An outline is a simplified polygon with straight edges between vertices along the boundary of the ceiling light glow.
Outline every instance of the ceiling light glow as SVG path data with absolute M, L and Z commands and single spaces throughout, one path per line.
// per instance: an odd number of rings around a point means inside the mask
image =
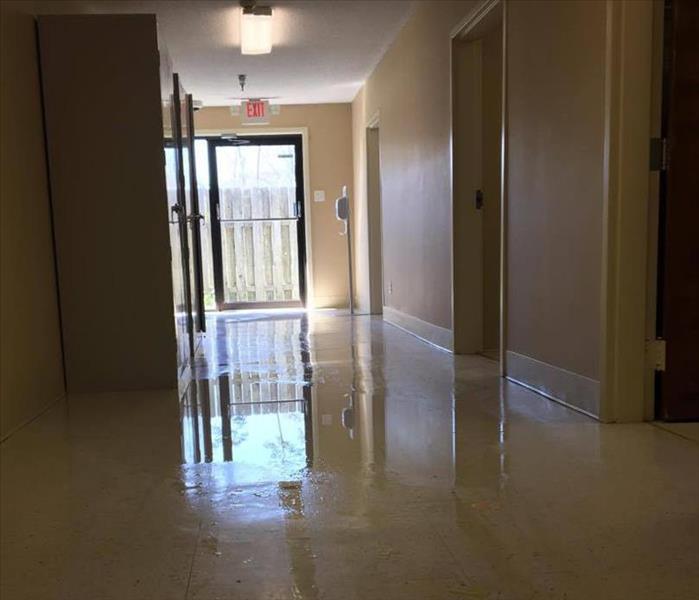
M 241 11 L 241 53 L 244 55 L 250 55 L 269 54 L 272 50 L 272 7 L 252 5 L 243 7 Z

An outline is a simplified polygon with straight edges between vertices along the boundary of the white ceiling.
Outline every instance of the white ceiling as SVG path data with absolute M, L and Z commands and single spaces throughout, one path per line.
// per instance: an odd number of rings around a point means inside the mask
M 81 6 L 81 12 L 112 13 L 155 13 L 175 70 L 180 73 L 185 88 L 207 106 L 230 105 L 241 95 L 237 75 L 244 72 L 247 76 L 245 95 L 253 97 L 279 97 L 272 102 L 287 104 L 336 102 L 348 102 L 353 99 L 361 85 L 395 37 L 408 16 L 413 2 L 397 0 L 262 0 L 257 3 L 273 7 L 273 50 L 271 55 L 241 56 L 239 34 L 240 3 L 235 1 L 107 1 L 66 3 Z

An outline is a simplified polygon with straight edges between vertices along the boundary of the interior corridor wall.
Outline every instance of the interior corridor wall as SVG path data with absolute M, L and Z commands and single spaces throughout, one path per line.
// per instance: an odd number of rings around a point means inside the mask
M 347 185 L 352 196 L 353 181 L 352 162 L 352 120 L 350 104 L 334 103 L 330 104 L 282 105 L 280 115 L 273 115 L 269 126 L 241 126 L 239 116 L 232 116 L 229 107 L 207 107 L 195 112 L 195 130 L 199 132 L 233 130 L 251 134 L 283 128 L 308 128 L 308 147 L 307 151 L 310 180 L 310 190 L 305 190 L 310 196 L 311 213 L 310 218 L 312 242 L 313 285 L 314 305 L 319 308 L 332 307 L 344 307 L 348 305 L 348 267 L 346 237 L 339 235 L 343 225 L 335 218 L 335 200 L 340 194 L 343 185 Z M 314 202 L 314 190 L 325 191 L 325 202 Z
M 23 13 L 16 3 L 3 2 L 0 6 L 2 73 L 0 104 L 1 121 L 0 182 L 0 324 L 0 439 L 4 437 L 37 415 L 64 392 L 59 323 L 41 106 L 34 17 Z
M 163 131 L 156 20 L 154 15 L 81 15 L 40 16 L 39 23 L 41 62 L 60 295 L 68 393 L 177 388 L 176 350 L 173 317 L 173 295 L 163 152 Z
M 368 310 L 368 279 L 366 183 L 366 149 L 365 130 L 368 120 L 379 114 L 383 232 L 384 293 L 385 305 L 430 335 L 432 331 L 447 345 L 451 327 L 451 176 L 450 166 L 451 136 L 450 111 L 450 33 L 476 2 L 417 2 L 410 17 L 353 102 L 353 137 L 355 152 L 355 206 L 356 238 L 355 250 L 357 297 L 362 310 Z
M 566 2 L 517 1 L 507 4 L 507 208 L 507 374 L 597 415 L 599 404 L 603 203 L 606 2 L 593 0 L 575 0 Z
M 507 164 L 505 176 L 508 188 L 506 242 L 506 372 L 513 378 L 595 414 L 599 413 L 604 174 L 606 2 L 594 0 L 574 0 L 567 2 L 521 0 L 507 3 Z M 364 309 L 368 299 L 365 127 L 378 113 L 380 122 L 384 252 L 384 286 L 386 305 L 447 332 L 452 327 L 450 260 L 451 211 L 449 34 L 478 3 L 417 3 L 412 14 L 353 102 L 356 237 L 355 254 L 358 300 Z

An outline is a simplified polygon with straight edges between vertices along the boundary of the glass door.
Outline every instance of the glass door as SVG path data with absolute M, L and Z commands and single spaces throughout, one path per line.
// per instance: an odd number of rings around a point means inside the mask
M 212 237 L 216 305 L 219 310 L 247 308 L 296 307 L 305 305 L 305 257 L 303 168 L 300 135 L 235 137 L 209 140 L 209 154 L 211 213 L 213 218 Z

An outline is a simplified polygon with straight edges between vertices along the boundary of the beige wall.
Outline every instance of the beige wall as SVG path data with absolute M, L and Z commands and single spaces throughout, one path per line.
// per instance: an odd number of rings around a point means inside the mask
M 509 80 L 509 210 L 508 349 L 591 378 L 598 378 L 600 318 L 605 10 L 603 2 L 523 2 L 508 2 Z M 384 286 L 393 283 L 393 294 L 386 294 L 387 305 L 439 326 L 451 327 L 451 290 L 449 234 L 451 226 L 449 89 L 449 36 L 452 29 L 475 3 L 446 3 L 439 7 L 420 3 L 353 103 L 358 226 L 363 226 L 365 216 L 364 125 L 378 110 L 380 114 L 384 237 Z M 366 302 L 366 259 L 362 245 L 364 230 L 360 229 L 355 252 L 359 301 Z
M 357 229 L 355 252 L 357 279 L 357 296 L 362 308 L 368 307 L 368 259 L 365 248 L 367 232 L 365 128 L 369 119 L 379 112 L 383 227 L 383 249 L 385 302 L 387 306 L 441 328 L 451 328 L 451 276 L 450 69 L 450 32 L 475 4 L 475 2 L 417 2 L 412 15 L 352 103 L 355 156 L 355 210 Z
M 614 11 L 631 15 L 648 12 L 647 3 L 618 3 L 593 0 L 549 1 L 507 1 L 507 168 L 506 288 L 507 308 L 504 324 L 508 354 L 517 359 L 517 379 L 598 415 L 601 403 L 615 400 L 601 396 L 601 348 L 608 325 L 600 310 L 615 299 L 602 288 L 606 261 L 615 260 L 613 254 L 604 255 L 605 244 L 615 244 L 614 216 L 604 205 L 614 183 L 605 184 L 605 169 L 611 168 L 605 154 L 605 139 L 613 140 L 626 121 L 606 121 L 605 90 L 625 85 L 621 73 L 608 68 L 610 45 L 614 43 L 608 19 Z M 380 112 L 384 253 L 384 288 L 392 283 L 394 293 L 385 295 L 387 305 L 441 328 L 452 328 L 449 236 L 451 225 L 449 92 L 449 32 L 477 3 L 418 3 L 414 12 L 353 102 L 357 238 L 355 252 L 358 298 L 364 306 L 368 301 L 368 260 L 365 243 L 367 233 L 365 128 L 369 119 Z M 621 29 L 632 39 L 623 64 L 644 73 L 649 70 L 643 48 L 648 44 L 646 26 Z M 647 117 L 641 118 L 627 108 L 624 115 L 633 117 L 630 134 L 648 138 Z M 635 247 L 628 263 L 645 265 L 645 254 Z M 645 175 L 639 168 L 632 183 L 646 186 Z M 643 347 L 634 337 L 634 357 Z M 639 76 L 639 90 L 645 85 Z
M 508 161 L 506 174 L 508 189 L 508 225 L 507 234 L 508 292 L 507 337 L 509 350 L 596 380 L 599 374 L 602 239 L 605 50 L 605 3 L 591 0 L 561 2 L 512 2 L 508 4 Z
M 308 147 L 307 151 L 310 180 L 310 189 L 305 191 L 310 194 L 312 253 L 314 306 L 319 307 L 347 307 L 348 295 L 348 275 L 346 238 L 338 234 L 343 228 L 335 216 L 335 198 L 339 196 L 343 185 L 347 185 L 352 193 L 352 144 L 351 109 L 349 104 L 315 104 L 311 105 L 282 105 L 280 115 L 272 116 L 270 126 L 241 126 L 239 117 L 231 115 L 229 107 L 207 107 L 195 113 L 195 131 L 200 132 L 229 130 L 242 130 L 248 134 L 282 128 L 308 128 Z M 325 202 L 313 202 L 314 190 L 324 190 Z
M 41 108 L 34 18 L 17 12 L 15 3 L 2 2 L 1 7 L 2 81 L 0 103 L 1 120 L 0 189 L 0 324 L 0 437 L 4 437 L 37 414 L 63 393 L 64 389 L 53 251 Z
M 40 42 L 53 201 L 68 392 L 176 388 L 176 356 L 165 184 L 158 56 L 154 16 L 142 15 L 83 15 L 40 18 Z

